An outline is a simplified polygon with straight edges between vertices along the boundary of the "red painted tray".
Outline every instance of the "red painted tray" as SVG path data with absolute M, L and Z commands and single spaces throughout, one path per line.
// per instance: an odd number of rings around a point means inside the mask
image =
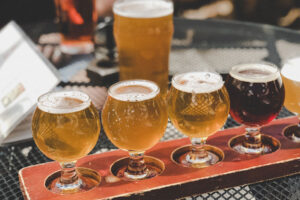
M 231 137 L 244 133 L 244 127 L 233 128 L 220 131 L 208 139 L 208 144 L 217 146 L 225 152 L 225 159 L 221 162 L 211 167 L 200 169 L 192 169 L 180 167 L 171 161 L 170 156 L 173 150 L 184 145 L 189 144 L 189 139 L 187 138 L 169 141 L 165 142 L 161 142 L 145 154 L 156 157 L 162 160 L 165 164 L 166 169 L 161 175 L 152 179 L 135 182 L 118 181 L 110 184 L 112 176 L 109 171 L 111 164 L 115 161 L 122 157 L 127 156 L 126 152 L 119 150 L 92 155 L 87 156 L 79 161 L 77 165 L 94 169 L 100 173 L 102 177 L 102 181 L 100 185 L 90 191 L 78 194 L 66 195 L 60 195 L 52 193 L 45 188 L 45 179 L 52 173 L 60 169 L 57 162 L 51 162 L 24 168 L 19 171 L 19 175 L 20 183 L 25 199 L 32 200 L 43 199 L 54 200 L 107 199 L 173 199 L 195 194 L 198 194 L 225 188 L 268 180 L 289 175 L 300 173 L 300 144 L 294 143 L 282 135 L 282 129 L 290 124 L 299 122 L 296 117 L 292 117 L 274 121 L 269 125 L 262 128 L 262 132 L 276 138 L 280 141 L 281 146 L 276 152 L 260 156 L 251 156 L 241 155 L 232 150 L 228 146 L 228 142 Z

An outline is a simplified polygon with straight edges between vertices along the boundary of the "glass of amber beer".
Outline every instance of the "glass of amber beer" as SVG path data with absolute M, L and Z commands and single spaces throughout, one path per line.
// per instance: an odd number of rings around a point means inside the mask
M 91 189 L 100 183 L 100 177 L 98 173 L 93 170 L 84 168 L 75 168 L 76 161 L 89 153 L 97 143 L 100 131 L 100 125 L 99 114 L 91 102 L 89 96 L 84 93 L 77 91 L 62 91 L 47 93 L 39 97 L 37 106 L 32 121 L 32 126 L 33 138 L 37 146 L 43 153 L 45 155 L 51 159 L 58 161 L 63 170 L 49 177 L 46 181 L 46 187 L 52 192 L 61 194 L 83 192 Z
M 274 151 L 273 143 L 279 144 L 275 138 L 260 133 L 259 127 L 272 121 L 277 116 L 280 111 L 284 101 L 285 92 L 278 68 L 275 65 L 267 63 L 251 63 L 249 64 L 242 64 L 233 67 L 230 72 L 225 84 L 230 97 L 231 105 L 230 113 L 231 117 L 239 123 L 246 125 L 246 131 L 245 135 L 236 137 L 232 140 L 230 145 L 233 149 L 242 154 L 257 154 L 255 155 L 270 153 Z
M 114 16 L 114 34 L 119 56 L 120 80 L 137 79 L 144 79 L 153 81 L 157 83 L 161 90 L 162 95 L 166 96 L 168 85 L 168 71 L 170 47 L 173 33 L 173 6 L 172 1 L 164 0 L 117 0 L 114 4 L 113 8 Z
M 165 102 L 161 96 L 159 87 L 154 82 L 145 80 L 129 80 L 119 82 L 113 85 L 109 89 L 107 99 L 102 112 L 102 121 L 105 132 L 112 143 L 119 148 L 129 152 L 130 157 L 122 159 L 114 163 L 111 168 L 112 174 L 126 180 L 138 180 L 151 178 L 163 172 L 164 165 L 161 161 L 153 157 L 143 155 L 145 151 L 154 146 L 160 139 L 163 135 L 166 127 L 168 119 L 167 110 Z
M 216 147 L 206 145 L 206 141 L 209 136 L 217 132 L 224 124 L 228 118 L 230 104 L 228 94 L 225 87 L 222 78 L 219 74 L 211 72 L 189 72 L 187 73 L 175 75 L 172 80 L 172 85 L 167 98 L 168 100 L 168 107 L 169 117 L 175 127 L 184 134 L 190 137 L 192 145 L 181 147 L 175 150 L 172 154 L 172 160 L 184 167 L 198 168 L 202 168 L 210 166 L 222 160 L 224 156 L 222 151 Z
M 300 76 L 299 78 L 300 72 L 300 60 L 299 58 L 295 58 L 290 60 L 284 64 L 281 70 L 282 79 L 284 84 L 286 94 L 285 97 L 284 106 L 290 111 L 294 113 L 298 116 L 299 120 L 300 108 Z M 294 124 L 285 128 L 284 131 L 284 135 L 291 139 L 291 140 L 295 142 L 300 143 L 300 121 L 299 122 L 299 123 L 295 125 Z
M 59 22 L 61 37 L 61 43 L 60 47 L 62 52 L 68 54 L 86 54 L 90 53 L 94 51 L 94 31 L 97 20 L 97 13 L 95 4 L 95 0 L 53 0 L 55 1 L 57 17 Z

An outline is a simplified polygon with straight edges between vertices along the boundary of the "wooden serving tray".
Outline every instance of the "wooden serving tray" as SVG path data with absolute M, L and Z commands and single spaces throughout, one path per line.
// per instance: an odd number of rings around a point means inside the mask
M 77 166 L 92 168 L 100 173 L 102 177 L 102 181 L 99 186 L 90 191 L 78 194 L 66 195 L 60 195 L 52 193 L 45 188 L 45 179 L 52 173 L 60 169 L 58 162 L 51 162 L 24 168 L 19 171 L 19 178 L 22 191 L 26 200 L 38 200 L 42 199 L 53 200 L 60 200 L 115 199 L 173 199 L 212 191 L 230 187 L 263 181 L 285 176 L 300 173 L 300 144 L 294 143 L 288 140 L 282 133 L 282 129 L 288 125 L 299 122 L 295 116 L 274 121 L 269 125 L 262 128 L 262 132 L 276 138 L 280 141 L 281 145 L 280 149 L 273 153 L 260 156 L 253 156 L 241 155 L 232 150 L 228 146 L 228 142 L 231 137 L 244 133 L 244 127 L 233 128 L 220 131 L 208 139 L 208 144 L 217 146 L 225 152 L 225 159 L 213 166 L 207 168 L 197 169 L 192 169 L 181 167 L 172 162 L 170 158 L 172 151 L 180 146 L 189 144 L 189 139 L 186 138 L 159 143 L 145 154 L 156 157 L 162 160 L 165 164 L 166 169 L 161 175 L 152 179 L 144 180 L 136 182 L 127 182 L 120 180 L 113 183 L 114 178 L 109 171 L 111 164 L 122 157 L 127 156 L 126 152 L 119 150 L 92 155 L 87 156 L 79 160 Z

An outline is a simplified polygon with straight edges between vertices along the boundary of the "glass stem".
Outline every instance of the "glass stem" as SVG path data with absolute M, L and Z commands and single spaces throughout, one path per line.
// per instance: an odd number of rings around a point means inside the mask
M 262 146 L 261 138 L 261 134 L 259 130 L 259 128 L 255 127 L 248 127 L 246 128 L 246 132 L 245 136 L 246 140 L 245 140 L 244 144 L 246 147 L 255 148 L 261 148 Z
M 144 159 L 144 153 L 142 152 L 129 152 L 130 158 L 129 157 L 129 162 L 125 173 L 129 178 L 138 179 L 142 178 L 147 175 L 147 170 L 146 165 Z
M 60 164 L 62 168 L 61 174 L 60 181 L 59 180 L 60 187 L 64 187 L 66 189 L 71 188 L 69 189 L 74 189 L 79 186 L 79 179 L 77 175 L 77 173 L 75 167 L 76 161 L 72 161 L 74 162 L 68 162 L 60 163 Z
M 189 158 L 192 162 L 193 159 L 195 162 L 198 162 L 203 159 L 208 158 L 208 154 L 206 150 L 202 147 L 206 144 L 207 137 L 202 137 L 204 138 L 191 138 L 192 148 L 192 150 L 190 154 L 189 153 Z

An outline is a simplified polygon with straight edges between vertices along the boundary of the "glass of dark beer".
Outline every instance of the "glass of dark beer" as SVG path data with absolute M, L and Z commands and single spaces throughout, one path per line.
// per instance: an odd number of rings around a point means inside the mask
M 62 52 L 68 54 L 86 54 L 90 53 L 94 51 L 94 31 L 97 20 L 97 15 L 95 3 L 95 0 L 55 0 L 56 9 L 57 17 L 59 22 L 61 37 L 61 43 L 60 47 Z
M 231 147 L 240 153 L 247 154 L 264 154 L 274 152 L 273 143 L 268 141 L 274 141 L 275 139 L 260 133 L 260 126 L 264 125 L 272 121 L 278 114 L 283 104 L 285 93 L 279 70 L 275 65 L 267 63 L 252 63 L 250 64 L 242 64 L 233 67 L 230 72 L 225 84 L 229 94 L 231 104 L 230 113 L 231 117 L 239 123 L 246 125 L 246 134 L 240 139 L 231 140 Z

